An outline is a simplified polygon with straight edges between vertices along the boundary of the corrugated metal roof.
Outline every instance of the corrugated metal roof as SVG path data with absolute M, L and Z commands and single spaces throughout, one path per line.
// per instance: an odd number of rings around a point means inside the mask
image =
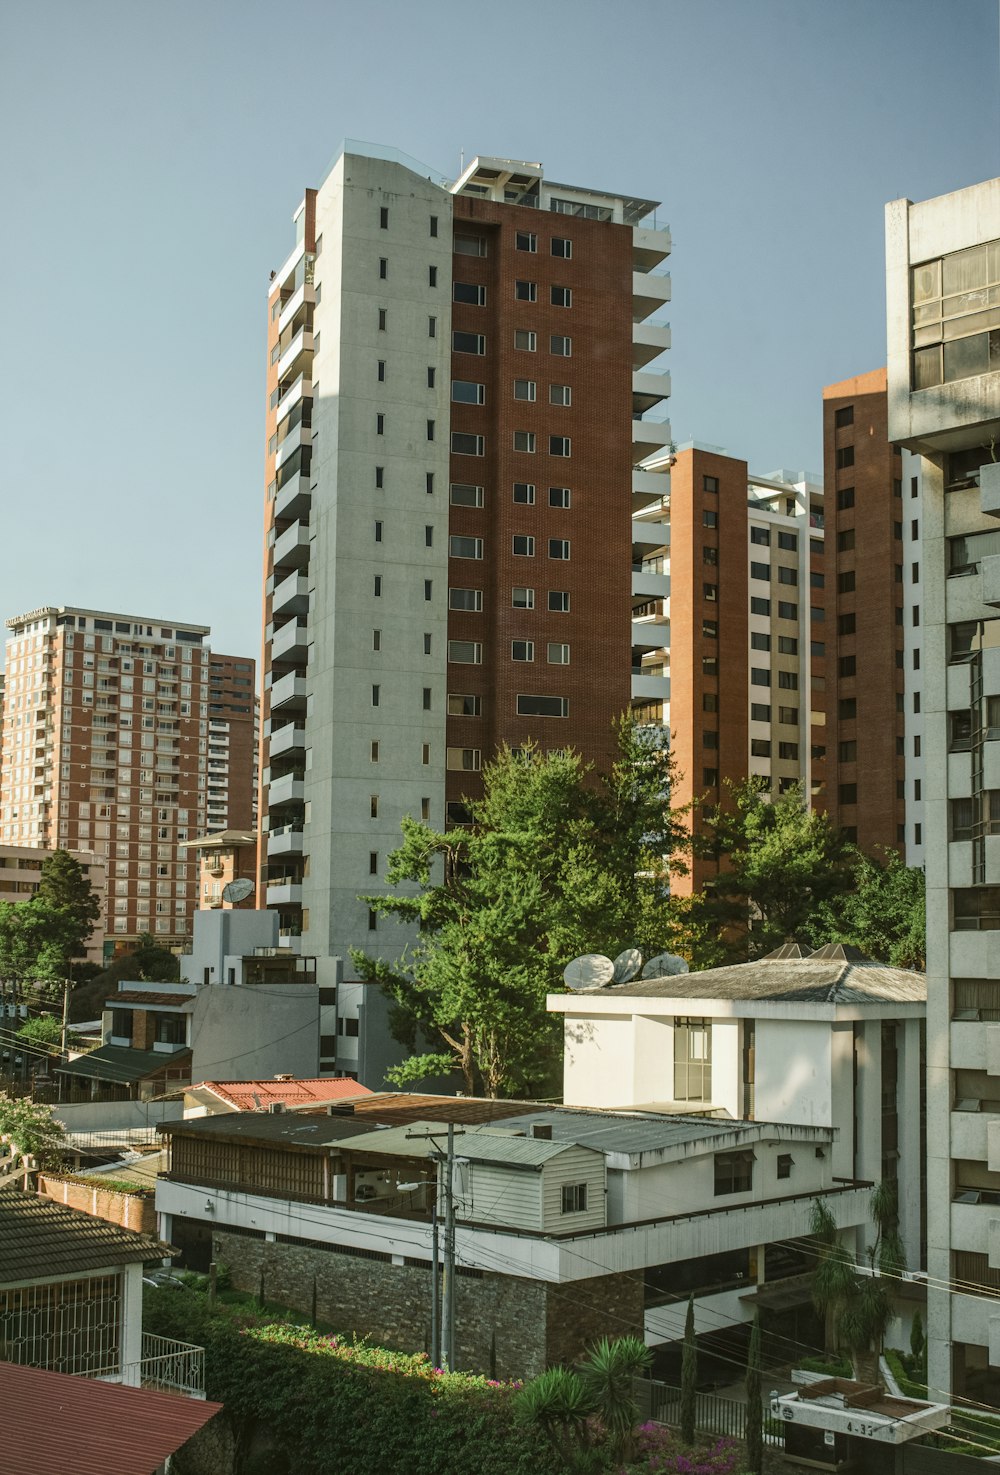
M 64 1065 L 58 1066 L 56 1072 L 126 1084 L 141 1080 L 171 1066 L 175 1067 L 190 1060 L 192 1054 L 188 1049 L 169 1052 L 143 1051 L 120 1046 L 105 1045 Z
M 375 1121 L 360 1121 L 351 1116 L 305 1115 L 301 1113 L 242 1112 L 221 1114 L 192 1119 L 177 1119 L 159 1124 L 157 1130 L 166 1135 L 177 1133 L 224 1138 L 237 1137 L 244 1140 L 264 1142 L 275 1146 L 283 1144 L 300 1147 L 323 1147 L 342 1139 L 366 1134 L 378 1129 Z
M 742 1130 L 753 1131 L 755 1126 L 730 1120 L 720 1121 L 706 1118 L 653 1115 L 643 1117 L 605 1112 L 578 1111 L 564 1108 L 527 1114 L 509 1121 L 504 1125 L 528 1132 L 535 1123 L 551 1127 L 554 1145 L 572 1143 L 605 1152 L 631 1154 L 670 1148 L 734 1133 Z
M 166 1258 L 175 1252 L 154 1237 L 119 1227 L 103 1219 L 12 1187 L 0 1189 L 0 1285 L 100 1269 L 106 1266 L 137 1263 Z M 4 1441 L 0 1434 L 0 1451 Z
M 470 1160 L 522 1167 L 537 1168 L 576 1144 L 572 1142 L 541 1139 L 480 1125 L 474 1125 L 455 1132 L 455 1155 Z M 395 1128 L 377 1130 L 347 1145 L 349 1150 L 374 1155 L 427 1158 L 444 1150 L 447 1140 L 447 1122 L 422 1121 Z
M 153 1390 L 135 1388 L 0 1361 L 0 1403 L 6 1411 L 0 1443 L 0 1472 L 4 1475 L 103 1475 L 150 1475 L 222 1409 L 221 1404 Z
M 808 958 L 771 958 L 683 975 L 636 980 L 627 984 L 581 991 L 580 996 L 691 998 L 796 1002 L 828 1004 L 901 1003 L 926 1003 L 926 976 L 916 971 L 897 969 L 848 957 L 818 958 L 814 955 Z
M 298 1078 L 283 1081 L 272 1078 L 263 1080 L 237 1081 L 206 1081 L 191 1087 L 191 1091 L 208 1090 L 239 1111 L 263 1111 L 271 1102 L 280 1102 L 290 1107 L 360 1096 L 372 1096 L 370 1089 L 353 1080 L 342 1078 Z

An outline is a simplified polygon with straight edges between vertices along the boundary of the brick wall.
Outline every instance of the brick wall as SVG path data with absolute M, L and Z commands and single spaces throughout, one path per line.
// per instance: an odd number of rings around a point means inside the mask
M 91 1183 L 49 1173 L 39 1173 L 38 1193 L 57 1202 L 132 1230 L 154 1235 L 158 1232 L 154 1196 L 140 1191 L 129 1193 L 95 1186 Z
M 629 1275 L 606 1276 L 563 1287 L 516 1277 L 485 1273 L 481 1276 L 458 1275 L 456 1317 L 459 1366 L 500 1378 L 530 1378 L 554 1363 L 575 1361 L 589 1343 L 604 1335 L 643 1334 L 642 1278 Z M 377 1344 L 410 1352 L 430 1351 L 430 1266 L 401 1265 L 355 1257 L 307 1243 L 268 1242 L 219 1231 L 213 1235 L 213 1256 L 229 1269 L 234 1288 L 288 1306 L 336 1329 L 370 1336 Z

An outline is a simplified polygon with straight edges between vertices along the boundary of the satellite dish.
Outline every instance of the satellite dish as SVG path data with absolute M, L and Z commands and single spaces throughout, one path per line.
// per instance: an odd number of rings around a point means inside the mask
M 631 948 L 623 951 L 615 958 L 613 980 L 617 984 L 622 984 L 630 981 L 638 975 L 643 963 L 643 956 L 640 950 L 636 948 Z
M 686 960 L 680 956 L 668 953 L 663 953 L 651 958 L 642 969 L 641 975 L 642 979 L 648 979 L 685 974 L 689 972 L 689 966 Z
M 223 886 L 222 895 L 223 900 L 232 904 L 238 904 L 252 895 L 255 889 L 254 882 L 247 878 L 238 878 Z
M 611 982 L 614 976 L 615 966 L 610 959 L 603 955 L 590 954 L 581 956 L 570 962 L 564 970 L 563 976 L 566 986 L 575 991 L 604 986 Z

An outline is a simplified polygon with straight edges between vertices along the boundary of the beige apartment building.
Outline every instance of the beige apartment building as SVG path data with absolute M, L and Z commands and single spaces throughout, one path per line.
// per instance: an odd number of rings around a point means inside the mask
M 632 529 L 632 712 L 639 722 L 668 729 L 679 775 L 675 802 L 717 804 L 724 798 L 726 782 L 755 776 L 774 797 L 800 783 L 808 803 L 822 794 L 825 777 L 824 505 L 820 477 L 780 470 L 767 478 L 749 474 L 747 464 L 713 447 L 693 443 L 645 465 L 635 482 Z M 716 870 L 715 862 L 698 858 L 676 889 L 697 891 Z
M 191 936 L 191 914 L 198 904 L 198 869 L 182 845 L 212 825 L 251 827 L 253 814 L 254 661 L 210 653 L 207 627 L 86 609 L 47 606 L 7 621 L 5 701 L 0 756 L 0 844 L 89 851 L 106 862 L 107 882 L 105 917 L 108 950 L 125 948 L 145 932 L 166 947 L 177 948 Z M 213 743 L 219 755 L 209 762 Z
M 0 902 L 16 904 L 30 899 L 38 889 L 42 865 L 49 852 L 35 847 L 0 844 Z M 106 858 L 89 851 L 73 850 L 69 852 L 81 866 L 102 907 L 102 918 L 95 926 L 85 950 L 86 961 L 97 964 L 102 963 L 105 932 L 104 923 L 104 911 L 106 903 Z

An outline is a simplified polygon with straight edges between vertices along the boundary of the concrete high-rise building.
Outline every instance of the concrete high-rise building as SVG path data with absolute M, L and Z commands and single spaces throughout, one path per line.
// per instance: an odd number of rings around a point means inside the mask
M 633 525 L 633 716 L 668 730 L 679 777 L 673 798 L 682 805 L 699 796 L 708 805 L 724 801 L 727 782 L 756 776 L 774 796 L 799 783 L 808 803 L 824 782 L 823 489 L 819 478 L 785 470 L 766 478 L 749 474 L 746 463 L 712 447 L 693 444 L 648 463 L 641 474 Z M 714 861 L 694 859 L 690 875 L 674 882 L 677 891 L 697 890 L 718 870 Z
M 928 1373 L 930 1389 L 1000 1406 L 1000 1035 L 1000 596 L 1000 296 L 1000 178 L 925 202 L 895 201 L 887 206 L 888 436 L 919 460 L 916 498 L 903 500 L 920 506 L 920 569 L 906 571 L 906 587 L 922 590 L 921 757 L 924 762 L 922 840 L 927 876 Z
M 919 559 L 904 563 L 904 495 L 900 451 L 888 439 L 886 370 L 880 369 L 825 387 L 823 394 L 824 476 L 827 489 L 826 594 L 828 784 L 823 805 L 830 816 L 867 854 L 887 849 L 904 850 L 907 803 L 905 735 L 905 690 L 913 665 L 905 667 L 905 627 L 919 606 L 915 585 Z
M 255 660 L 211 653 L 209 658 L 208 721 L 208 763 L 206 822 L 209 833 L 255 825 L 257 808 L 259 725 L 259 703 L 254 689 Z
M 231 824 L 247 829 L 252 823 L 253 699 L 243 698 L 247 712 L 237 712 L 230 675 L 243 674 L 253 692 L 254 662 L 219 656 L 223 676 L 214 685 L 207 627 L 69 607 L 44 607 L 7 621 L 5 708 L 2 733 L 0 844 L 89 851 L 104 859 L 106 871 L 106 939 L 125 946 L 147 931 L 166 947 L 177 947 L 191 935 L 191 915 L 198 903 L 197 866 L 181 845 L 208 828 L 210 811 L 219 817 L 223 793 Z M 222 722 L 231 753 L 227 771 L 210 765 L 210 742 L 224 748 Z M 219 694 L 215 734 L 211 706 Z
M 383 888 L 387 855 L 398 845 L 403 815 L 422 817 L 439 827 L 463 821 L 463 799 L 479 792 L 480 770 L 501 743 L 573 746 L 598 766 L 612 759 L 614 721 L 630 705 L 630 512 L 641 460 L 669 444 L 670 429 L 658 408 L 669 394 L 669 377 L 651 366 L 669 345 L 669 329 L 653 316 L 669 299 L 669 233 L 657 224 L 652 201 L 548 181 L 540 164 L 479 157 L 453 182 L 394 152 L 349 144 L 318 190 L 308 190 L 296 216 L 297 242 L 270 286 L 261 857 L 267 904 L 280 910 L 282 935 L 296 937 L 330 981 L 352 945 L 392 957 L 410 937 L 406 929 L 372 913 L 359 896 Z

